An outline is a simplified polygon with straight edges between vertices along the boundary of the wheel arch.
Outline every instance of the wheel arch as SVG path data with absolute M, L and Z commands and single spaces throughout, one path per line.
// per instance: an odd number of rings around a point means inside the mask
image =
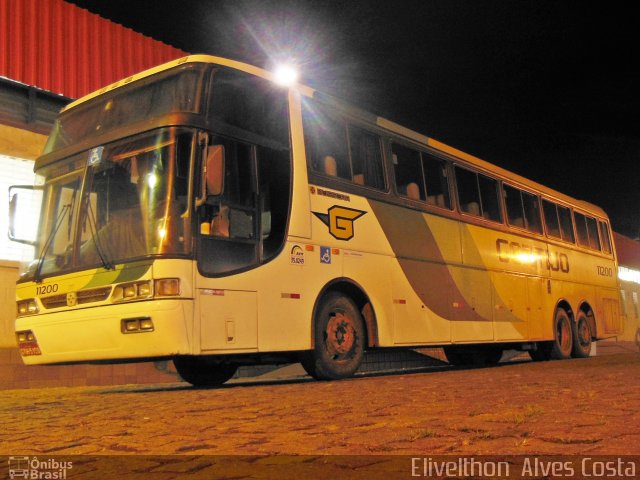
M 364 325 L 367 341 L 367 347 L 372 347 L 378 345 L 378 331 L 375 310 L 368 295 L 365 292 L 361 285 L 349 278 L 341 277 L 333 280 L 325 285 L 317 296 L 313 307 L 311 323 L 311 346 L 314 347 L 315 343 L 313 323 L 322 300 L 329 292 L 337 292 L 347 296 L 354 301 L 364 320 Z
M 589 326 L 592 339 L 597 338 L 597 322 L 596 322 L 594 309 L 591 306 L 587 300 L 583 300 L 580 304 L 578 311 L 584 313 L 587 318 L 587 321 Z
M 573 310 L 569 301 L 563 298 L 558 301 L 554 310 L 553 321 L 555 321 L 556 313 L 561 309 L 565 311 L 569 317 L 572 322 L 575 322 L 575 315 Z

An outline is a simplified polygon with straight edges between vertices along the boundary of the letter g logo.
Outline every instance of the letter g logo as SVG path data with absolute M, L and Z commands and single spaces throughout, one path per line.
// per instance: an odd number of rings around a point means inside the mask
M 313 212 L 323 223 L 329 227 L 329 231 L 332 236 L 339 240 L 349 240 L 354 237 L 355 233 L 354 226 L 354 221 L 364 215 L 366 212 L 339 206 L 333 206 L 328 209 L 327 214 Z

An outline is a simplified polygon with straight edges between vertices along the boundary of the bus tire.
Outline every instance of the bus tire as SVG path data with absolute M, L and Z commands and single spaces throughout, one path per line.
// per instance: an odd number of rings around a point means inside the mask
M 576 320 L 573 324 L 573 356 L 576 358 L 586 358 L 590 356 L 592 341 L 592 337 L 587 316 L 582 310 L 578 315 Z
M 233 377 L 237 370 L 238 365 L 231 363 L 223 363 L 218 361 L 212 360 L 208 357 L 198 356 L 178 356 L 173 359 L 174 364 L 178 373 L 183 380 L 197 387 L 212 387 L 221 385 Z
M 554 339 L 551 345 L 551 359 L 561 360 L 570 358 L 573 350 L 573 335 L 572 322 L 567 312 L 560 307 L 556 312 L 554 320 Z
M 330 292 L 321 299 L 314 320 L 314 348 L 302 355 L 301 362 L 307 373 L 314 378 L 320 380 L 332 380 L 346 378 L 352 376 L 359 368 L 363 358 L 366 338 L 362 316 L 354 302 L 349 297 L 337 292 Z

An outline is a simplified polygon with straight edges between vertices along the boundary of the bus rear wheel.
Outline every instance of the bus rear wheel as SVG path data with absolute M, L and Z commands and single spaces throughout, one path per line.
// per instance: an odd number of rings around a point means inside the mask
M 314 348 L 302 355 L 301 362 L 307 373 L 314 378 L 320 380 L 330 380 L 346 378 L 352 376 L 358 369 L 362 361 L 364 354 L 365 331 L 362 316 L 354 302 L 348 297 L 336 292 L 330 292 L 321 299 L 314 321 Z
M 561 360 L 570 358 L 573 350 L 573 335 L 572 322 L 567 312 L 563 309 L 558 309 L 554 321 L 554 340 L 551 345 L 551 359 Z
M 576 358 L 586 358 L 590 356 L 592 341 L 592 337 L 587 316 L 582 310 L 578 315 L 576 321 L 573 325 L 573 356 Z
M 221 385 L 233 377 L 237 370 L 238 366 L 232 363 L 223 363 L 204 356 L 180 356 L 174 358 L 173 362 L 180 377 L 187 382 L 197 387 L 212 387 Z

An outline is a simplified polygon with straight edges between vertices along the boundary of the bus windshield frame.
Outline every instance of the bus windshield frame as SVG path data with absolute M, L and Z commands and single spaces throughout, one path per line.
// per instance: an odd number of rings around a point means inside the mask
M 189 169 L 196 143 L 195 130 L 177 127 L 165 127 L 146 132 L 80 153 L 37 172 L 45 178 L 42 223 L 36 249 L 38 256 L 28 269 L 24 277 L 38 279 L 71 271 L 100 267 L 111 269 L 117 264 L 151 256 L 187 256 L 191 254 L 191 232 L 189 213 Z

